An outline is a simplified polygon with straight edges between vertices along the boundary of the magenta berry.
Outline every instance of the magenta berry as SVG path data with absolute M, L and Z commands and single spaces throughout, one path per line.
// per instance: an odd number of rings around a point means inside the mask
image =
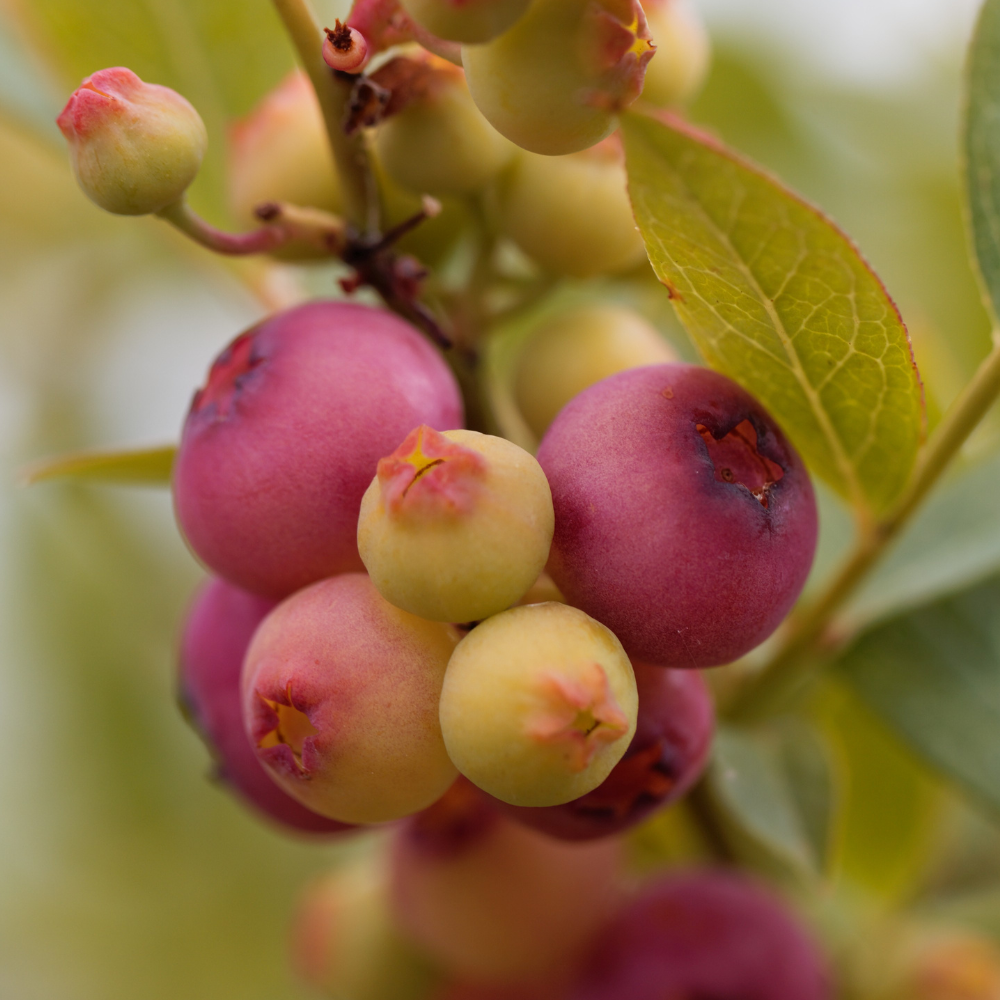
M 807 577 L 815 550 L 817 519 L 814 495 L 804 464 L 765 409 L 733 381 L 711 370 L 689 365 L 669 364 L 624 371 L 585 390 L 564 408 L 549 429 L 537 454 L 554 496 L 555 530 L 548 571 L 568 601 L 612 629 L 632 657 L 652 663 L 682 668 L 711 666 L 733 661 L 766 639 L 790 610 Z
M 361 499 L 381 457 L 391 452 L 414 426 L 424 423 L 441 430 L 459 427 L 463 413 L 458 387 L 441 357 L 415 329 L 384 310 L 340 302 L 318 301 L 274 315 L 239 337 L 215 360 L 204 388 L 196 394 L 187 418 L 175 467 L 173 487 L 177 517 L 187 541 L 198 557 L 219 575 L 253 592 L 279 598 L 324 577 L 363 568 L 357 549 L 356 532 Z
M 622 845 L 613 839 L 587 844 L 565 844 L 503 818 L 470 784 L 458 782 L 440 804 L 400 825 L 393 837 L 390 873 L 390 892 L 398 925 L 452 976 L 474 982 L 515 984 L 565 972 L 613 913 L 621 899 Z
M 458 638 L 452 626 L 420 619 L 385 602 L 365 574 L 344 574 L 307 587 L 280 604 L 258 628 L 245 659 L 242 681 L 244 721 L 258 757 L 281 787 L 316 812 L 346 822 L 374 823 L 395 819 L 423 809 L 440 797 L 458 776 L 446 753 L 438 719 L 438 705 L 445 669 Z
M 646 888 L 595 940 L 595 948 L 572 995 L 573 1000 L 710 1000 L 826 1000 L 830 995 L 823 960 L 813 942 L 791 913 L 770 893 L 742 876 L 718 872 L 699 872 L 664 878 Z
M 215 757 L 218 776 L 246 802 L 280 825 L 308 833 L 335 833 L 351 827 L 312 812 L 281 790 L 260 764 L 245 731 L 241 710 L 240 677 L 244 656 L 256 628 L 274 606 L 274 602 L 249 593 L 218 579 L 209 581 L 200 591 L 190 611 L 181 641 L 179 683 L 179 694 L 182 705 Z
M 714 707 L 704 678 L 697 672 L 677 670 L 632 662 L 639 698 L 637 729 L 627 751 L 602 784 L 588 794 L 562 805 L 540 808 L 500 805 L 509 815 L 539 831 L 567 840 L 583 840 L 619 833 L 681 797 L 700 776 L 706 764 L 714 726 Z

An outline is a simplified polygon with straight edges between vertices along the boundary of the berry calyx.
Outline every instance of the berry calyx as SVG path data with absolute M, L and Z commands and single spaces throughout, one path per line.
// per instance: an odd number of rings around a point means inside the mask
M 325 62 L 331 69 L 352 74 L 358 74 L 364 69 L 371 55 L 367 41 L 361 31 L 342 23 L 338 18 L 333 29 L 328 28 L 324 29 L 326 37 L 322 47 L 322 55 Z

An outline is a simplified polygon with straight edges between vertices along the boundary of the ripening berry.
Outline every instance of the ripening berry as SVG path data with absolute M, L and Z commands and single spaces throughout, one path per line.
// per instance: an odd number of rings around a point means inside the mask
M 714 708 L 710 694 L 701 673 L 633 663 L 639 702 L 636 732 L 626 753 L 598 788 L 576 800 L 549 808 L 503 807 L 508 814 L 539 831 L 567 840 L 584 840 L 619 833 L 680 798 L 694 785 L 707 764 L 714 726 Z
M 419 619 L 387 603 L 364 574 L 342 574 L 300 591 L 275 608 L 259 627 L 245 658 L 242 682 L 244 722 L 259 759 L 283 789 L 317 813 L 349 823 L 378 823 L 411 814 L 438 799 L 458 776 L 445 751 L 436 711 L 445 669 L 458 637 L 452 627 Z
M 332 70 L 353 74 L 361 73 L 372 54 L 367 40 L 360 31 L 337 20 L 334 29 L 325 29 L 326 37 L 322 47 L 322 58 Z
M 388 175 L 403 188 L 417 194 L 427 193 L 441 197 L 466 195 L 483 189 L 510 161 L 515 149 L 480 113 L 470 95 L 461 69 L 442 59 L 426 54 L 429 71 L 421 77 L 418 94 L 405 107 L 382 122 L 376 131 L 374 147 L 380 163 Z
M 214 362 L 205 387 L 196 394 L 186 420 L 173 478 L 175 509 L 183 534 L 198 557 L 216 573 L 251 591 L 279 598 L 326 576 L 363 568 L 357 549 L 357 521 L 361 500 L 380 458 L 389 453 L 416 424 L 424 423 L 442 430 L 462 423 L 461 399 L 454 378 L 441 357 L 415 329 L 385 310 L 335 301 L 315 301 L 270 317 L 236 339 Z
M 817 513 L 811 482 L 802 461 L 764 408 L 737 384 L 716 372 L 696 366 L 676 364 L 639 368 L 614 375 L 582 392 L 560 412 L 543 439 L 537 455 L 552 489 L 556 523 L 548 571 L 566 599 L 612 629 L 630 655 L 647 662 L 676 667 L 706 667 L 733 661 L 766 639 L 791 609 L 808 575 L 816 545 Z
M 651 1000 L 710 998 L 714 1000 L 827 1000 L 831 995 L 823 960 L 812 940 L 791 913 L 766 890 L 738 874 L 705 871 L 664 877 L 647 886 L 596 938 L 572 996 L 573 1000 Z
M 342 212 L 342 202 L 337 175 L 319 104 L 307 76 L 300 70 L 294 70 L 248 114 L 230 129 L 228 175 L 230 209 L 240 225 L 251 228 L 260 224 L 254 213 L 257 207 L 268 202 L 284 202 L 317 208 L 334 213 Z
M 197 175 L 207 146 L 207 131 L 198 113 L 184 97 L 167 87 L 145 83 L 128 68 L 116 67 L 99 71 L 84 80 L 56 120 L 69 145 L 72 165 L 81 188 L 90 199 L 109 212 L 125 215 L 151 214 L 177 202 Z
M 378 860 L 356 862 L 314 881 L 307 889 L 299 904 L 292 930 L 292 952 L 294 965 L 302 979 L 329 996 L 351 1000 L 430 1000 L 437 997 L 438 974 L 430 961 L 399 933 L 391 918 L 384 869 Z
M 627 307 L 606 303 L 592 303 L 560 312 L 539 324 L 522 350 L 515 373 L 515 394 L 520 411 L 533 432 L 541 438 L 557 414 L 568 401 L 588 387 L 617 372 L 640 366 L 677 361 L 676 353 L 652 325 L 639 314 Z
M 556 603 L 514 607 L 483 622 L 462 639 L 449 664 L 441 697 L 440 718 L 447 751 L 459 770 L 477 786 L 502 801 L 515 805 L 548 806 L 571 801 L 598 787 L 625 753 L 636 727 L 637 693 L 631 665 L 618 640 L 606 627 L 575 608 Z
M 643 5 L 656 54 L 647 67 L 642 93 L 642 100 L 659 108 L 686 104 L 691 101 L 702 87 L 709 70 L 711 51 L 709 36 L 702 20 L 687 0 L 647 0 Z
M 645 248 L 636 226 L 626 188 L 626 177 L 620 144 L 613 138 L 593 148 L 565 156 L 543 156 L 524 152 L 518 157 L 501 190 L 498 219 L 501 231 L 546 271 L 577 277 L 588 277 L 632 269 L 645 259 Z
M 378 462 L 377 474 L 363 498 L 357 532 L 360 555 L 379 592 L 393 604 L 422 617 L 438 621 L 469 622 L 488 617 L 514 604 L 536 580 L 548 557 L 553 527 L 552 503 L 547 481 L 533 455 L 502 438 L 462 429 L 440 433 L 423 424 L 411 432 L 396 450 Z
M 963 929 L 926 927 L 910 934 L 900 956 L 902 968 L 892 978 L 896 981 L 884 1000 L 996 1000 L 1000 995 L 1000 950 L 995 942 L 983 934 Z
M 527 829 L 496 814 L 470 828 L 459 806 L 452 805 L 445 820 L 437 819 L 437 836 L 429 835 L 423 815 L 411 818 L 394 833 L 391 850 L 390 885 L 393 913 L 401 928 L 452 976 L 479 982 L 511 983 L 558 974 L 571 964 L 613 913 L 621 898 L 622 844 L 614 839 L 586 844 L 565 844 Z M 476 817 L 476 803 L 464 800 Z M 459 835 L 450 835 L 449 823 L 459 829 Z
M 640 95 L 646 64 L 653 55 L 645 18 L 637 0 L 534 0 L 527 12 L 508 31 L 484 45 L 463 45 L 462 58 L 471 94 L 482 113 L 498 131 L 524 149 L 547 155 L 566 154 L 592 146 L 614 131 L 617 113 Z
M 274 602 L 243 591 L 218 579 L 209 581 L 199 593 L 189 613 L 180 644 L 179 696 L 182 707 L 216 759 L 218 777 L 263 815 L 282 826 L 297 831 L 328 834 L 346 830 L 350 827 L 311 811 L 283 791 L 264 770 L 246 734 L 241 710 L 240 679 L 244 657 L 256 627 L 275 606 Z
M 402 0 L 402 6 L 416 22 L 439 38 L 464 43 L 480 44 L 489 41 L 509 29 L 525 13 L 531 0 Z

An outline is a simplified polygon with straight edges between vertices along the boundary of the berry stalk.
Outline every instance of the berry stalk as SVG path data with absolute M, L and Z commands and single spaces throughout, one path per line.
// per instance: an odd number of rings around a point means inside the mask
M 347 136 L 343 128 L 354 78 L 339 75 L 330 70 L 322 56 L 325 37 L 306 0 L 273 0 L 275 7 L 298 53 L 299 58 L 311 81 L 319 100 L 342 187 L 345 209 L 348 218 L 359 230 L 371 233 L 379 231 L 380 201 L 376 182 L 360 135 Z

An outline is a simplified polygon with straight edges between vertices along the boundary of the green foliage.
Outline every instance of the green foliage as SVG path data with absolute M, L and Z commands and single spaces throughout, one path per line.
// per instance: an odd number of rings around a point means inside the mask
M 679 316 L 709 364 L 736 379 L 757 396 L 780 421 L 812 469 L 858 509 L 881 513 L 899 496 L 913 466 L 922 431 L 922 395 L 905 328 L 886 291 L 846 237 L 825 218 L 773 180 L 701 133 L 677 122 L 666 124 L 632 114 L 624 116 L 623 125 L 631 198 L 654 270 L 667 287 Z
M 176 450 L 175 445 L 155 448 L 110 452 L 89 452 L 73 454 L 33 463 L 22 471 L 23 482 L 28 485 L 47 480 L 64 478 L 101 481 L 124 484 L 165 485 L 169 482 Z
M 938 788 L 919 761 L 874 712 L 846 686 L 825 683 L 815 706 L 816 723 L 829 740 L 841 778 L 842 793 L 835 816 L 830 858 L 832 875 L 838 882 L 871 896 L 891 903 L 911 897 L 929 858 L 939 801 Z
M 829 831 L 833 813 L 835 782 L 828 753 L 816 732 L 806 725 L 788 721 L 759 732 L 722 726 L 716 734 L 712 762 L 707 779 L 708 798 L 730 849 L 743 861 L 776 875 L 790 875 L 802 879 L 823 873 L 827 860 Z
M 995 577 L 979 585 L 887 621 L 862 636 L 843 656 L 838 665 L 857 692 L 898 730 L 916 751 L 994 808 L 1000 809 L 1000 640 L 1000 578 Z
M 1000 569 L 1000 523 L 997 518 L 996 498 L 1000 493 L 1000 454 L 992 454 L 975 465 L 959 470 L 936 490 L 897 544 L 868 577 L 844 613 L 853 628 L 916 607 L 979 581 Z
M 995 0 L 985 0 L 970 50 L 968 70 L 968 100 L 965 135 L 965 172 L 972 239 L 984 287 L 995 321 L 1000 312 L 1000 4 Z

